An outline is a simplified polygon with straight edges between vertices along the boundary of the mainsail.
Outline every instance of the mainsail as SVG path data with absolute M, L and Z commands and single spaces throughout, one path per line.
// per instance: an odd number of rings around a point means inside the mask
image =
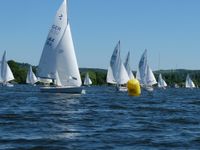
M 64 0 L 57 12 L 55 17 L 54 22 L 48 35 L 39 64 L 38 69 L 38 76 L 42 78 L 56 79 L 56 76 L 59 77 L 60 82 L 62 86 L 73 86 L 78 87 L 82 85 L 81 81 L 80 74 L 76 57 L 71 32 L 70 26 L 67 15 L 67 4 L 66 0 Z
M 145 49 L 144 53 L 142 55 L 139 63 L 138 68 L 136 75 L 136 77 L 140 82 L 140 84 L 144 87 L 151 86 L 157 83 L 157 82 L 154 75 L 152 70 L 148 64 L 147 61 L 147 50 Z
M 55 18 L 54 17 L 54 22 L 50 30 L 45 43 L 42 54 L 40 60 L 37 73 L 39 77 L 44 78 L 48 78 L 53 79 L 55 78 L 56 68 L 56 61 L 55 57 L 58 45 L 65 32 L 67 24 L 67 17 L 66 4 L 67 6 L 66 0 L 64 0 L 57 12 Z
M 143 53 L 139 62 L 138 69 L 136 74 L 136 78 L 139 80 L 141 85 L 142 85 L 146 84 L 146 80 L 147 68 L 147 50 L 145 49 L 144 53 Z
M 134 76 L 131 69 L 130 64 L 130 52 L 128 52 L 127 57 L 126 57 L 124 65 L 128 74 L 129 78 L 130 79 L 134 79 Z
M 6 57 L 6 51 L 4 51 L 4 52 L 1 63 L 1 83 L 2 81 L 5 85 L 8 81 L 14 80 L 14 77 L 12 72 L 7 62 Z
M 109 69 L 108 67 L 107 80 L 107 82 L 112 84 L 116 82 L 116 83 L 120 85 L 121 83 L 121 85 L 127 83 L 127 82 L 129 79 L 128 73 L 127 72 L 121 60 L 120 53 L 120 41 L 119 41 L 116 46 L 111 57 Z

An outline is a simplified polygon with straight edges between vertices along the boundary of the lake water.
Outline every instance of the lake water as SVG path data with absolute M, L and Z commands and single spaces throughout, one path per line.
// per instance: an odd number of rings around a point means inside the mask
M 139 97 L 131 97 L 124 93 L 115 92 L 112 87 L 100 86 L 86 88 L 86 94 L 82 95 L 53 94 L 45 93 L 40 93 L 36 87 L 22 86 L 17 86 L 13 88 L 0 88 L 0 149 L 57 149 L 94 150 L 108 150 L 112 149 L 116 150 L 155 149 L 200 149 L 200 89 L 189 90 L 189 89 L 172 89 L 161 90 L 157 89 L 151 94 L 145 92 Z

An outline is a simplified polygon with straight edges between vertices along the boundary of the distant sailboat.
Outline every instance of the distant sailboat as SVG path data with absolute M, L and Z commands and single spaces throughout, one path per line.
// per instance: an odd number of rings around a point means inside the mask
M 92 82 L 89 76 L 89 73 L 87 71 L 84 81 L 84 85 L 88 86 L 92 84 Z
M 137 69 L 136 77 L 140 82 L 141 86 L 148 91 L 153 91 L 153 85 L 157 83 L 157 82 L 153 73 L 153 72 L 147 62 L 147 50 L 145 50 L 141 57 L 139 64 L 138 71 Z
M 11 87 L 15 85 L 12 84 L 8 82 L 15 79 L 14 78 L 14 77 L 12 72 L 7 62 L 6 57 L 6 51 L 4 51 L 4 52 L 1 63 L 1 79 L 0 77 L 2 85 L 5 86 Z
M 134 79 L 134 76 L 131 69 L 130 64 L 130 52 L 128 52 L 127 57 L 126 57 L 124 65 L 128 74 L 129 78 L 130 79 Z
M 109 69 L 108 67 L 107 78 L 107 83 L 116 84 L 117 88 L 117 90 L 122 91 L 127 91 L 127 88 L 125 87 L 120 86 L 123 85 L 127 83 L 129 79 L 128 73 L 127 72 L 121 60 L 120 53 L 120 41 L 119 41 L 116 46 L 111 57 L 110 64 Z
M 38 80 L 33 71 L 32 70 L 32 66 L 30 65 L 27 75 L 26 79 L 26 83 L 29 84 L 34 85 Z
M 40 78 L 44 78 L 49 79 L 56 80 L 60 82 L 59 84 L 54 84 L 57 86 L 42 87 L 39 89 L 43 92 L 67 93 L 71 93 L 74 94 L 78 93 L 79 95 L 82 91 L 82 87 L 81 86 L 82 84 L 80 74 L 76 57 L 71 32 L 67 11 L 67 4 L 66 0 L 64 0 L 57 12 L 55 17 L 54 22 L 49 33 L 45 44 L 43 50 L 40 60 L 37 73 Z
M 167 83 L 165 81 L 162 77 L 162 74 L 159 74 L 158 83 L 158 87 L 160 88 L 164 88 L 164 90 L 167 86 Z
M 195 84 L 194 83 L 190 77 L 189 74 L 188 74 L 186 78 L 185 85 L 186 88 L 195 88 Z

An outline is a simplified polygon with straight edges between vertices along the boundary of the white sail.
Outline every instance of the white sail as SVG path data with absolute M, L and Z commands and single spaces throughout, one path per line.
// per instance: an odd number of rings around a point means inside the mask
M 189 73 L 186 78 L 185 87 L 188 88 L 195 88 L 195 84 L 194 83 L 191 79 L 189 75 Z
M 67 16 L 67 5 L 66 0 L 64 0 L 57 13 L 55 17 L 54 23 L 50 31 L 46 41 L 40 61 L 38 69 L 38 76 L 42 78 L 42 77 L 45 78 L 56 79 L 56 76 L 59 77 L 60 83 L 63 87 L 78 87 L 82 85 L 80 74 L 76 57 L 71 32 L 70 25 Z
M 109 69 L 107 70 L 111 72 L 108 72 L 110 78 L 111 76 L 111 79 L 113 75 L 114 80 L 114 82 L 115 80 L 117 84 L 123 84 L 128 83 L 126 82 L 130 79 L 129 78 L 128 74 L 121 60 L 120 55 L 120 41 L 119 41 L 116 46 L 111 57 L 110 63 L 110 67 L 112 71 L 112 73 Z M 113 82 L 112 80 L 111 82 Z M 108 78 L 108 75 L 107 76 Z
M 89 77 L 89 73 L 86 73 L 86 75 L 84 81 L 84 85 L 91 85 L 92 83 L 91 79 Z
M 47 37 L 43 50 L 40 60 L 37 72 L 38 76 L 42 78 L 48 78 L 53 79 L 55 78 L 56 68 L 56 57 L 55 57 L 58 44 L 60 43 L 61 39 L 63 36 L 66 29 L 67 23 L 67 17 L 66 4 L 67 6 L 66 0 L 64 0 L 57 12 L 52 26 Z
M 70 25 L 68 24 L 65 32 L 57 48 L 56 59 L 56 63 L 57 63 L 56 67 L 60 78 L 60 80 L 63 86 L 81 86 L 82 83 L 81 80 L 78 66 L 75 53 L 70 29 Z
M 138 69 L 136 74 L 136 78 L 139 80 L 141 85 L 145 85 L 146 83 L 147 68 L 147 50 L 145 49 L 144 53 L 143 53 L 139 62 Z
M 138 70 L 136 72 L 136 79 L 140 81 L 141 81 L 139 67 Z
M 163 78 L 162 79 L 162 74 L 159 74 L 158 83 L 158 87 L 163 88 L 167 86 L 167 84 Z
M 153 89 L 152 85 L 156 84 L 157 82 L 153 73 L 153 72 L 147 62 L 147 50 L 145 49 L 144 53 L 142 55 L 139 63 L 138 68 L 136 75 L 136 77 L 140 82 L 141 86 L 148 90 L 148 91 L 152 91 Z
M 57 71 L 56 72 L 56 76 L 54 82 L 56 83 L 53 83 L 57 86 L 62 86 L 62 83 L 61 83 L 59 75 Z
M 4 52 L 1 63 L 1 78 L 2 82 L 6 84 L 8 81 L 14 80 L 14 77 L 12 72 L 7 62 L 6 57 L 6 51 L 4 51 Z
M 148 64 L 147 69 L 147 73 L 146 80 L 146 84 L 151 86 L 155 84 L 157 84 L 157 82 L 153 73 L 153 72 L 149 66 Z
M 37 82 L 38 80 L 33 71 L 32 70 L 32 66 L 30 66 L 28 71 L 26 79 L 26 83 L 31 84 L 33 84 Z
M 112 68 L 109 66 L 108 68 L 106 81 L 108 82 L 106 83 L 116 84 L 117 83 L 113 75 Z
M 124 65 L 128 74 L 129 78 L 130 79 L 134 79 L 134 76 L 131 70 L 130 63 L 130 52 L 128 52 Z

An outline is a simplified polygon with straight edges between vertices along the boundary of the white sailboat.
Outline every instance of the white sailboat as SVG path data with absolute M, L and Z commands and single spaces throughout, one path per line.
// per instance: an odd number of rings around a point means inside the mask
M 161 88 L 165 89 L 167 87 L 167 83 L 165 81 L 162 77 L 162 74 L 159 74 L 158 83 L 158 87 Z
M 117 90 L 122 91 L 127 91 L 127 88 L 120 85 L 123 85 L 127 83 L 129 79 L 128 73 L 127 72 L 124 66 L 124 65 L 121 60 L 120 53 L 120 41 L 119 41 L 116 46 L 111 57 L 110 64 L 109 69 L 108 67 L 107 78 L 107 83 L 115 84 L 117 86 Z
M 66 93 L 79 94 L 83 91 L 82 90 L 81 84 L 82 85 L 80 74 L 76 57 L 71 32 L 67 11 L 67 4 L 66 0 L 64 0 L 57 12 L 55 17 L 54 22 L 50 30 L 45 44 L 43 50 L 40 60 L 37 73 L 40 78 L 43 78 L 55 80 L 60 80 L 59 87 L 58 85 L 46 87 L 41 87 L 40 91 L 45 92 Z
M 124 65 L 128 74 L 129 78 L 130 79 L 134 79 L 134 76 L 131 69 L 130 64 L 130 52 L 128 52 L 127 57 L 126 57 Z
M 195 88 L 195 84 L 194 83 L 190 77 L 189 74 L 188 74 L 186 78 L 185 85 L 186 88 Z
M 141 86 L 146 90 L 149 91 L 153 91 L 153 85 L 157 83 L 157 82 L 153 73 L 153 72 L 147 62 L 147 50 L 145 49 L 144 53 L 143 53 L 139 63 L 139 66 L 136 74 L 136 78 L 140 81 Z
M 8 82 L 15 79 L 14 78 L 14 77 L 12 72 L 7 62 L 6 57 L 6 52 L 5 50 L 1 61 L 1 79 L 0 77 L 1 81 L 0 82 L 1 82 L 3 86 L 13 87 L 14 85 Z
M 88 86 L 92 84 L 92 82 L 89 76 L 89 73 L 87 71 L 84 81 L 84 85 Z
M 33 71 L 32 70 L 32 66 L 30 65 L 27 75 L 26 79 L 26 83 L 29 84 L 34 85 L 38 80 Z

